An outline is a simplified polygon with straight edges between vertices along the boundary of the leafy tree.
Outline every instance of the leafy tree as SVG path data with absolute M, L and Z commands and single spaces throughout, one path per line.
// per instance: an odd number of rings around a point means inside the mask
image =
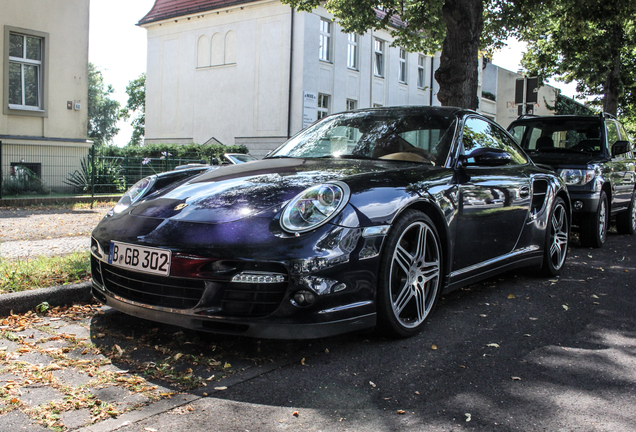
M 597 114 L 588 107 L 562 94 L 560 89 L 557 89 L 555 104 L 553 106 L 549 104 L 547 100 L 544 97 L 544 103 L 548 109 L 554 111 L 554 115 L 592 115 Z
M 617 0 L 610 2 L 603 0 L 554 0 L 548 1 L 530 0 L 519 6 L 519 16 L 533 24 L 522 29 L 520 33 L 522 39 L 528 41 L 528 49 L 522 63 L 532 74 L 537 74 L 542 77 L 556 76 L 566 82 L 577 81 L 577 91 L 586 96 L 596 96 L 596 105 L 602 105 L 604 111 L 616 115 L 620 113 L 620 105 L 627 103 L 631 97 L 636 69 L 634 54 L 636 50 L 636 31 L 634 17 L 636 13 L 636 2 L 629 0 Z M 532 7 L 538 2 L 545 7 L 537 8 Z
M 334 15 L 345 32 L 351 32 L 361 34 L 370 29 L 390 29 L 392 35 L 395 39 L 394 44 L 412 51 L 421 51 L 430 55 L 441 49 L 441 60 L 439 69 L 435 73 L 435 77 L 441 88 L 437 96 L 443 105 L 464 107 L 474 109 L 478 108 L 478 61 L 480 48 L 499 46 L 516 23 L 509 19 L 508 11 L 513 9 L 515 0 L 350 0 L 281 0 L 302 11 L 310 11 L 321 5 Z
M 88 137 L 98 145 L 108 144 L 119 131 L 116 125 L 118 119 L 120 104 L 109 96 L 115 91 L 111 84 L 105 87 L 102 73 L 91 63 L 89 63 L 88 88 L 88 118 L 87 131 Z
M 128 95 L 128 100 L 126 106 L 121 110 L 120 117 L 127 120 L 134 114 L 131 124 L 133 128 L 133 131 L 129 145 L 140 145 L 145 133 L 145 101 L 146 79 L 146 74 L 144 73 L 137 78 L 129 82 L 126 88 L 126 92 Z

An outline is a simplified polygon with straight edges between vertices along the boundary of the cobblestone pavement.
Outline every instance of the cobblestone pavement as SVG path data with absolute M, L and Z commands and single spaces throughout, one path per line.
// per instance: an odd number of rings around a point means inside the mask
M 0 259 L 8 259 L 31 258 L 39 256 L 50 256 L 63 255 L 78 251 L 88 251 L 90 246 L 90 233 L 108 210 L 110 206 L 102 206 L 91 209 L 28 209 L 0 208 Z
M 69 254 L 73 252 L 88 251 L 90 247 L 90 236 L 77 236 L 73 237 L 66 237 L 41 240 L 8 241 L 0 244 L 0 259 L 32 258 L 40 256 L 52 256 Z
M 32 312 L 0 318 L 0 431 L 40 431 L 50 430 L 65 431 L 89 426 L 102 431 L 115 429 L 128 421 L 149 416 L 148 411 L 154 412 L 171 409 L 216 392 L 223 392 L 235 379 L 243 380 L 293 361 L 300 363 L 303 350 L 310 344 L 306 342 L 271 342 L 266 344 L 241 338 L 205 335 L 171 326 L 150 322 L 121 314 L 107 307 L 89 304 L 55 308 L 42 315 Z

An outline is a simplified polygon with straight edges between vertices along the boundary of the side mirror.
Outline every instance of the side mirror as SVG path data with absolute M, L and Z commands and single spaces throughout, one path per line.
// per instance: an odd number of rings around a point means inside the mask
M 511 155 L 507 152 L 503 150 L 494 148 L 480 148 L 473 150 L 470 154 L 462 156 L 462 166 L 501 166 L 509 164 L 512 159 Z
M 630 152 L 630 146 L 628 141 L 616 141 L 612 147 L 611 151 L 612 153 L 612 157 L 613 157 Z

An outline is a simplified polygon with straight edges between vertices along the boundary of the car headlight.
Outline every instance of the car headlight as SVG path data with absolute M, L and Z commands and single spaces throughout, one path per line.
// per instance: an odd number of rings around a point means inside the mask
M 137 182 L 124 193 L 124 194 L 113 209 L 114 213 L 120 213 L 128 208 L 133 204 L 143 197 L 152 187 L 156 181 L 157 176 L 153 175 L 142 179 Z
M 341 182 L 333 182 L 312 187 L 304 191 L 291 200 L 284 209 L 281 219 L 281 225 L 284 230 L 299 233 L 309 231 L 323 225 L 340 212 L 348 202 L 350 196 L 350 192 L 348 186 Z
M 595 175 L 595 170 L 566 169 L 560 170 L 560 176 L 564 181 L 568 185 L 584 185 L 588 183 L 594 179 Z

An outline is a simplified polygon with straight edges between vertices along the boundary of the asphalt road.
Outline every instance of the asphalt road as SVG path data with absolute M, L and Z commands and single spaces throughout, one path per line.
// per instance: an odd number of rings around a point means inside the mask
M 444 296 L 422 334 L 408 340 L 391 340 L 370 334 L 354 334 L 311 342 L 272 342 L 233 338 L 232 349 L 258 356 L 263 346 L 265 361 L 277 349 L 290 352 L 289 361 L 260 374 L 238 373 L 226 390 L 217 391 L 176 408 L 124 426 L 121 431 L 182 431 L 186 430 L 249 431 L 307 430 L 318 431 L 414 431 L 636 431 L 636 296 L 636 238 L 611 233 L 603 249 L 588 249 L 572 244 L 565 270 L 557 279 L 537 278 L 532 271 L 510 273 Z M 207 341 L 222 346 L 231 341 L 211 335 Z

